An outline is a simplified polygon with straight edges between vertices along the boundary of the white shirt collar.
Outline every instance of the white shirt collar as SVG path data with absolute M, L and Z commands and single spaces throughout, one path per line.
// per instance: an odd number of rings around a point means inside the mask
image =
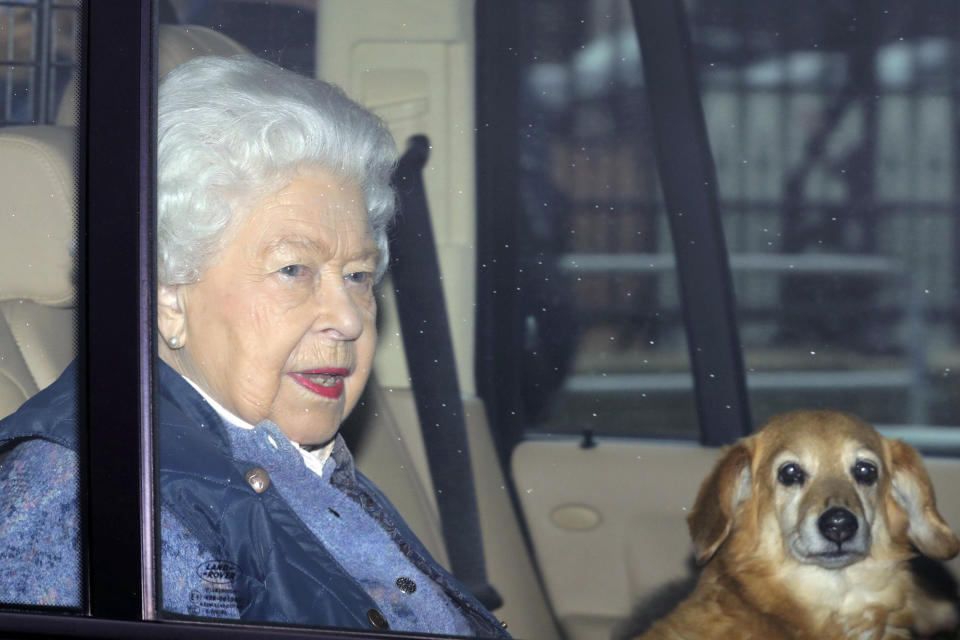
M 188 377 L 182 376 L 203 398 L 216 412 L 228 426 L 252 431 L 256 427 L 237 416 L 225 408 Z M 334 444 L 334 440 L 322 447 L 311 451 L 306 450 L 297 443 L 290 440 L 291 444 L 297 449 L 303 458 L 306 466 L 317 475 L 322 476 L 325 463 L 329 458 Z

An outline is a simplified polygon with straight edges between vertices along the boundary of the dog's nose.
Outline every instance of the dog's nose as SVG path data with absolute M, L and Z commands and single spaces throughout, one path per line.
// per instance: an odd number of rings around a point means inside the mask
M 832 541 L 839 544 L 851 538 L 856 532 L 858 528 L 858 521 L 856 516 L 848 510 L 840 507 L 832 507 L 822 514 L 818 521 L 818 527 L 823 536 Z

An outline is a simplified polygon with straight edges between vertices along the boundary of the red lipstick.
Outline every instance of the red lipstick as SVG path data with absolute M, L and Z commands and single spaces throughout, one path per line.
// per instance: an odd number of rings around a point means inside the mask
M 338 398 L 342 395 L 344 387 L 344 378 L 351 372 L 347 369 L 341 368 L 321 368 L 290 373 L 291 378 L 304 388 L 313 393 L 322 397 L 334 399 Z

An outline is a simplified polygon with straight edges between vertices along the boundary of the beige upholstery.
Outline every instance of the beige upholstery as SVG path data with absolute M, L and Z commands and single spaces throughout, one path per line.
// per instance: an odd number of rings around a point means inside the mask
M 76 354 L 73 273 L 70 247 L 76 236 L 76 199 L 73 133 L 77 120 L 77 93 L 75 79 L 67 89 L 58 109 L 57 125 L 0 128 L 0 173 L 4 198 L 0 210 L 0 417 L 10 414 L 26 399 L 52 382 Z M 159 29 L 158 72 L 160 76 L 191 58 L 203 55 L 231 55 L 248 52 L 243 46 L 214 30 L 197 26 L 161 25 Z
M 210 28 L 194 25 L 178 25 L 162 24 L 158 30 L 158 77 L 162 77 L 174 68 L 195 57 L 210 55 L 228 56 L 249 53 L 247 49 L 232 39 Z M 78 94 L 76 84 L 76 76 L 72 76 L 58 110 L 56 121 L 59 126 L 68 126 L 76 123 Z
M 0 417 L 10 414 L 26 399 L 50 383 L 59 375 L 75 354 L 74 290 L 71 246 L 76 236 L 76 187 L 74 173 L 74 138 L 72 128 L 52 126 L 26 126 L 0 128 L 0 170 L 4 196 L 0 205 Z
M 62 127 L 75 127 L 79 120 L 78 100 L 79 94 L 76 74 L 72 74 L 70 79 L 67 85 L 63 96 L 59 105 L 55 121 L 56 125 Z
M 229 56 L 248 53 L 247 49 L 232 39 L 212 29 L 194 25 L 160 25 L 159 30 L 158 55 L 158 77 L 162 77 L 176 67 L 193 58 L 206 55 Z

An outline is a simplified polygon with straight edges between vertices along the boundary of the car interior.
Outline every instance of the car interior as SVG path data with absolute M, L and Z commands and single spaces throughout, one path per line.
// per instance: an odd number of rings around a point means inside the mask
M 505 313 L 478 305 L 488 260 L 512 260 L 521 271 L 535 261 L 526 246 L 481 253 L 489 243 L 479 226 L 496 153 L 480 153 L 488 123 L 479 109 L 495 82 L 483 57 L 493 55 L 480 27 L 493 21 L 490 8 L 467 0 L 288 0 L 275 2 L 315 37 L 313 74 L 342 87 L 387 123 L 402 152 L 414 135 L 429 139 L 429 158 L 423 172 L 466 429 L 487 580 L 503 602 L 494 612 L 514 637 L 533 640 L 603 640 L 629 637 L 671 589 L 682 590 L 694 574 L 685 516 L 720 450 L 702 434 L 712 415 L 697 412 L 666 222 L 648 233 L 661 240 L 644 250 L 604 253 L 607 262 L 593 264 L 587 251 L 567 242 L 564 255 L 537 254 L 562 266 L 555 273 L 561 286 L 569 284 L 580 310 L 598 313 L 610 272 L 624 279 L 640 306 L 660 296 L 671 304 L 651 307 L 650 314 L 664 312 L 666 329 L 651 330 L 643 309 L 627 310 L 635 334 L 599 329 L 569 335 L 579 351 L 544 377 L 544 402 L 554 422 L 530 419 L 506 426 L 510 413 L 538 391 L 519 388 L 532 350 L 493 356 L 487 335 L 499 325 L 483 315 Z M 75 134 L 80 116 L 76 72 L 47 109 L 52 117 L 0 126 L 0 178 L 5 186 L 0 216 L 0 419 L 54 380 L 77 354 L 77 219 L 81 215 Z M 387 494 L 435 558 L 449 567 L 451 541 L 446 538 L 389 274 L 379 289 L 379 343 L 374 376 L 344 431 L 360 469 Z M 875 374 L 855 379 L 858 351 L 843 362 L 845 351 L 834 350 L 839 364 L 816 380 L 806 369 L 790 378 L 795 351 L 770 349 L 747 359 L 747 386 L 777 399 L 752 413 L 760 419 L 792 402 L 831 405 L 861 413 L 876 403 L 928 402 L 933 390 L 912 395 L 914 374 L 880 380 L 878 364 L 864 367 Z M 650 3 L 576 2 L 564 12 L 531 2 L 525 21 L 541 11 L 547 31 L 579 28 L 560 21 L 616 19 L 608 35 L 581 46 L 564 69 L 557 63 L 525 66 L 523 79 L 530 94 L 521 96 L 544 113 L 555 108 L 548 93 L 568 81 L 582 90 L 576 100 L 587 103 L 591 82 L 599 89 L 632 63 L 641 74 L 632 15 Z M 924 451 L 942 515 L 957 530 L 960 527 L 960 401 L 955 381 L 938 413 L 876 426 Z M 156 32 L 157 77 L 197 55 L 266 54 L 254 33 L 246 43 L 211 19 L 208 24 L 188 21 L 202 15 L 205 4 L 191 1 L 168 2 L 160 10 Z M 551 153 L 552 188 L 607 206 L 570 167 L 578 163 L 605 163 L 631 190 L 658 192 L 657 175 L 630 175 L 630 162 L 616 155 L 644 143 L 639 135 L 609 147 L 607 158 L 591 158 L 588 151 L 557 149 L 555 140 L 532 141 L 507 165 L 529 177 L 524 154 Z M 763 248 L 729 253 L 735 291 L 731 295 L 770 296 L 782 278 L 797 278 L 805 257 L 760 263 Z M 724 194 L 723 130 L 709 123 L 721 110 L 742 108 L 741 127 L 752 118 L 763 119 L 762 100 L 786 104 L 785 92 L 768 91 L 740 102 L 716 92 L 703 96 L 723 202 L 746 198 Z M 911 346 L 903 359 L 921 367 L 923 380 L 952 375 L 950 365 L 958 343 L 956 306 L 928 331 L 920 365 Z M 889 308 L 906 299 L 845 263 L 809 255 L 808 279 L 843 277 L 879 293 Z M 519 344 L 555 311 L 557 342 L 563 342 L 563 299 L 543 315 L 520 316 L 506 344 Z M 616 237 L 636 233 L 629 223 L 596 228 L 576 222 L 549 232 Z M 647 105 L 618 105 L 624 116 L 643 119 L 648 145 L 637 153 L 654 154 Z M 813 50 L 781 64 L 785 74 L 813 73 Z M 745 312 L 740 326 L 745 343 L 772 332 Z M 951 272 L 960 234 L 929 258 Z M 910 340 L 909 308 L 890 315 L 898 339 Z M 711 13 L 700 0 L 672 3 L 699 17 Z M 950 35 L 951 55 L 960 60 L 960 29 Z M 220 15 L 256 3 L 221 2 Z M 646 365 L 637 374 L 627 360 L 639 352 Z M 652 346 L 671 343 L 676 363 Z M 773 73 L 758 59 L 745 73 Z M 25 8 L 0 6 L 0 21 Z M 902 355 L 893 348 L 876 357 L 892 362 Z M 578 125 L 590 139 L 590 113 Z M 946 563 L 953 576 L 960 575 L 960 561 Z M 550 335 L 541 334 L 543 349 L 551 349 Z M 721 29 L 722 19 L 698 28 Z M 502 13 L 512 19 L 521 13 L 516 7 Z M 807 395 L 786 393 L 793 383 Z M 522 72 L 504 71 L 504 83 Z M 949 344 L 951 350 L 935 353 L 937 344 Z

